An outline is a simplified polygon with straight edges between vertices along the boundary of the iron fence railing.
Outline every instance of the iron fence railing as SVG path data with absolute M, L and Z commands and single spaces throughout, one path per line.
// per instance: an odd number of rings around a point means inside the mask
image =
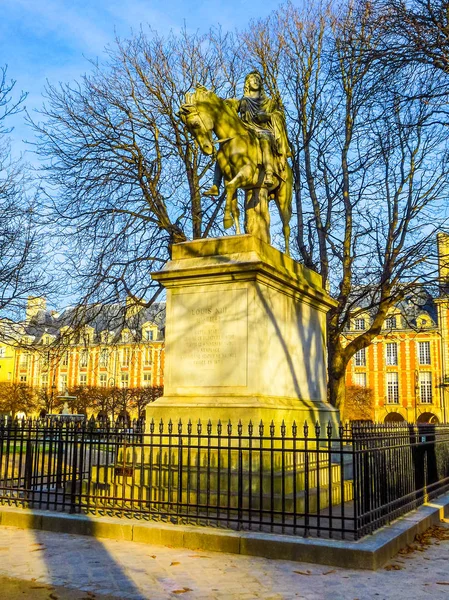
M 0 499 L 4 504 L 76 513 L 120 515 L 250 530 L 354 539 L 371 532 L 449 489 L 449 425 L 392 425 L 360 424 L 333 429 L 330 424 L 323 433 L 319 426 L 252 425 L 211 423 L 149 423 L 146 430 L 143 423 L 117 424 L 23 421 L 0 425 Z

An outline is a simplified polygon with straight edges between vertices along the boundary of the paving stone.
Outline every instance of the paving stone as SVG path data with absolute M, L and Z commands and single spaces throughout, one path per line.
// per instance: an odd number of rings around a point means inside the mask
M 256 598 L 267 600 L 309 599 L 338 600 L 358 599 L 363 600 L 403 600 L 431 598 L 437 600 L 447 600 L 449 589 L 449 574 L 447 567 L 449 556 L 449 540 L 443 540 L 438 544 L 434 543 L 425 551 L 407 555 L 391 562 L 399 566 L 400 570 L 358 571 L 326 566 L 207 551 L 197 551 L 186 548 L 174 548 L 110 539 L 98 539 L 46 531 L 20 529 L 13 527 L 0 527 L 0 576 L 91 592 L 101 598 L 101 594 L 125 600 L 134 600 L 178 598 L 185 600 L 242 600 Z

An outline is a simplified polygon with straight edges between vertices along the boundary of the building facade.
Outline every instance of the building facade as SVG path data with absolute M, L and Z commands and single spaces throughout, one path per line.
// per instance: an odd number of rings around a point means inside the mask
M 60 313 L 47 311 L 44 298 L 29 298 L 25 320 L 21 323 L 0 322 L 3 334 L 13 327 L 13 335 L 3 335 L 0 341 L 0 385 L 25 386 L 38 392 L 47 399 L 45 412 L 55 399 L 66 393 L 80 394 L 84 388 L 103 390 L 106 396 L 116 390 L 158 389 L 160 395 L 164 381 L 165 303 L 156 303 L 147 309 L 129 299 L 123 304 L 68 308 Z M 447 422 L 449 418 L 449 235 L 441 233 L 438 238 L 440 295 L 435 299 L 425 291 L 406 298 L 389 313 L 380 333 L 369 346 L 357 352 L 347 368 L 346 379 L 348 395 L 355 393 L 363 410 L 353 412 L 349 418 L 370 419 L 377 422 Z M 343 338 L 348 342 L 370 326 L 370 313 L 360 308 Z M 88 411 L 89 416 L 97 416 L 103 409 L 98 403 Z M 42 402 L 36 411 L 43 412 Z
M 358 388 L 368 391 L 372 405 L 371 418 L 377 422 L 407 421 L 412 422 L 446 422 L 449 418 L 449 271 L 448 263 L 449 250 L 449 235 L 441 233 L 438 237 L 440 296 L 434 299 L 425 290 L 406 299 L 389 312 L 381 333 L 370 345 L 356 353 L 347 369 L 346 383 L 348 389 Z M 344 337 L 348 341 L 370 325 L 370 313 L 359 309 Z
M 69 308 L 60 313 L 47 311 L 45 298 L 29 298 L 25 321 L 14 325 L 15 343 L 0 343 L 0 383 L 26 386 L 47 399 L 46 404 L 53 406 L 53 400 L 65 394 L 79 393 L 83 388 L 111 390 L 132 390 L 147 388 L 159 388 L 163 387 L 165 303 L 156 303 L 150 308 L 143 308 L 138 304 L 129 301 L 125 305 L 96 305 L 85 308 Z M 40 404 L 37 408 L 38 413 L 46 412 Z M 95 415 L 95 406 L 89 413 Z

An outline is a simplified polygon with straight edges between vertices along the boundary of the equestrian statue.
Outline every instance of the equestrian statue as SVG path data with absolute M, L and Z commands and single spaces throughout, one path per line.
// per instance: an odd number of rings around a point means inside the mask
M 224 227 L 228 230 L 234 223 L 236 234 L 240 233 L 237 189 L 243 189 L 245 193 L 245 232 L 252 234 L 270 244 L 270 220 L 268 202 L 274 199 L 282 221 L 286 255 L 289 255 L 289 244 L 293 181 L 292 170 L 287 160 L 291 155 L 287 137 L 284 114 L 278 101 L 270 98 L 265 94 L 261 76 L 256 70 L 247 75 L 244 85 L 244 96 L 240 99 L 224 99 L 202 86 L 197 86 L 194 92 L 186 94 L 185 101 L 180 108 L 180 115 L 187 128 L 196 140 L 204 154 L 216 157 L 213 186 L 203 195 L 218 196 L 223 179 L 226 193 L 224 217 Z M 213 134 L 218 138 L 214 142 Z

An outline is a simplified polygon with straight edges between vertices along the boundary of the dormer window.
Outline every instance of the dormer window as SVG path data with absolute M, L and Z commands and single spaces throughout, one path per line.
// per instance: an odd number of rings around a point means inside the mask
M 365 318 L 357 318 L 354 320 L 354 324 L 355 330 L 360 331 L 365 330 L 366 328 L 365 322 Z
M 84 345 L 88 345 L 92 343 L 94 338 L 94 332 L 93 328 L 89 327 L 85 327 L 81 335 L 81 340 Z
M 390 329 L 396 329 L 397 325 L 397 321 L 396 316 L 389 316 L 385 321 L 385 328 Z
M 154 326 L 148 326 L 148 325 L 142 329 L 142 339 L 147 342 L 156 340 L 157 338 L 157 327 L 153 325 Z

